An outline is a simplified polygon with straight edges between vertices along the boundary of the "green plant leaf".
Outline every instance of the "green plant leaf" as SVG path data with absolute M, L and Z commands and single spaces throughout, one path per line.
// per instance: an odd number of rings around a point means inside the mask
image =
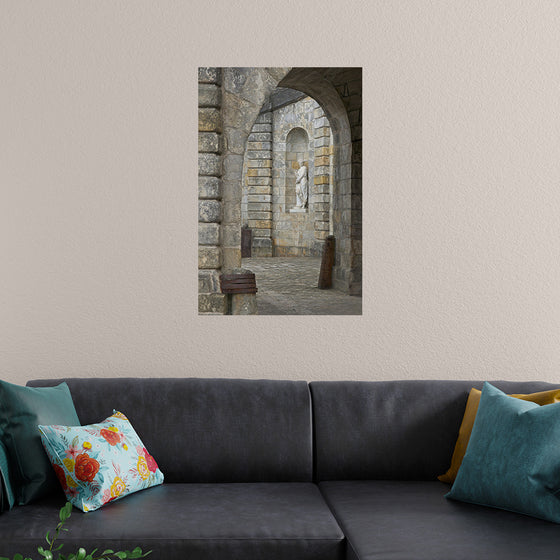
M 39 547 L 38 550 L 39 554 L 46 560 L 53 560 L 53 555 L 51 551 L 49 550 L 45 550 L 41 547 Z
M 18 553 L 14 555 L 13 560 L 23 560 L 23 556 L 20 554 Z
M 128 553 L 120 551 L 122 552 L 115 552 L 114 555 L 115 556 L 122 560 L 126 559 L 127 558 L 127 554 Z

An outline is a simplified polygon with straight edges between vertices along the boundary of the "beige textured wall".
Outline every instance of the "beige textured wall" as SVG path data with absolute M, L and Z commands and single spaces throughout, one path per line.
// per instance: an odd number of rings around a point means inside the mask
M 557 31 L 560 27 L 560 4 L 554 0 L 301 2 L 273 3 L 265 16 L 262 2 L 37 2 L 5 0 L 0 9 L 0 377 L 15 383 L 42 376 L 181 375 L 303 378 L 308 379 L 468 378 L 540 379 L 560 382 L 560 55 Z M 198 317 L 196 306 L 196 70 L 198 66 L 364 66 L 364 313 L 362 317 Z

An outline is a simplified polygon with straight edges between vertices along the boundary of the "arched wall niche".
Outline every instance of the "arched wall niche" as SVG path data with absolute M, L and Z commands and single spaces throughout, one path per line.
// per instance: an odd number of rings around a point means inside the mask
M 286 136 L 285 163 L 284 205 L 284 212 L 288 212 L 296 207 L 296 174 L 301 165 L 305 165 L 309 171 L 310 163 L 310 141 L 307 133 L 302 127 L 293 127 Z M 308 198 L 308 203 L 305 210 L 309 212 L 309 195 Z M 310 178 L 312 179 L 312 174 L 308 173 Z

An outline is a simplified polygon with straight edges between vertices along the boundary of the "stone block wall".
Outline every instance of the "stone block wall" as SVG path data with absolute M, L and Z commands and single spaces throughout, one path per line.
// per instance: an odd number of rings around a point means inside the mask
M 198 108 L 198 197 L 199 210 L 198 215 L 198 238 L 199 242 L 198 265 L 199 312 L 209 314 L 224 314 L 226 310 L 226 296 L 219 292 L 219 275 L 222 264 L 221 229 L 222 213 L 222 167 L 221 163 L 222 143 L 221 92 L 221 69 L 206 67 L 198 69 L 198 87 L 199 91 Z
M 243 220 L 253 232 L 252 257 L 272 257 L 272 251 L 272 118 L 272 111 L 266 111 L 259 114 L 248 138 L 246 155 L 244 164 L 245 176 L 244 182 L 245 186 L 243 200 L 245 207 L 245 213 Z
M 244 165 L 244 188 L 242 202 L 242 219 L 253 231 L 252 256 L 320 256 L 325 238 L 332 227 L 330 216 L 332 189 L 332 132 L 326 116 L 316 101 L 308 96 L 300 100 L 260 114 L 250 134 Z M 295 181 L 298 159 L 304 159 L 308 168 L 308 205 L 304 212 L 300 209 L 294 210 L 296 202 L 295 191 Z M 307 145 L 302 149 L 298 142 L 296 152 L 289 140 L 291 132 L 297 129 L 305 131 Z M 319 169 L 318 181 L 316 165 Z
M 315 173 L 312 186 L 314 198 L 314 236 L 317 241 L 316 245 L 321 251 L 325 239 L 332 231 L 331 215 L 332 201 L 332 166 L 333 144 L 332 132 L 328 120 L 321 107 L 314 107 L 314 137 L 315 159 L 314 163 Z
M 345 107 L 350 126 L 351 142 L 350 146 L 340 146 L 341 150 L 350 150 L 350 165 L 338 170 L 348 180 L 349 196 L 344 197 L 346 203 L 334 213 L 333 220 L 345 224 L 345 232 L 343 244 L 339 247 L 337 238 L 337 260 L 343 255 L 350 261 L 339 268 L 335 262 L 334 279 L 335 286 L 344 286 L 351 295 L 361 295 L 362 291 L 362 78 L 361 69 L 353 68 L 338 73 L 332 81 Z

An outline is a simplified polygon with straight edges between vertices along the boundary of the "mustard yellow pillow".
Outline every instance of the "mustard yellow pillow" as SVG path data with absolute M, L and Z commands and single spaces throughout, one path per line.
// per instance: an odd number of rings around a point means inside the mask
M 476 416 L 482 391 L 472 388 L 469 395 L 466 406 L 458 437 L 451 460 L 451 465 L 445 474 L 438 476 L 438 480 L 448 483 L 454 482 L 466 451 Z M 510 396 L 520 399 L 533 402 L 540 405 L 545 405 L 560 402 L 560 389 L 552 390 L 528 394 L 512 394 Z

